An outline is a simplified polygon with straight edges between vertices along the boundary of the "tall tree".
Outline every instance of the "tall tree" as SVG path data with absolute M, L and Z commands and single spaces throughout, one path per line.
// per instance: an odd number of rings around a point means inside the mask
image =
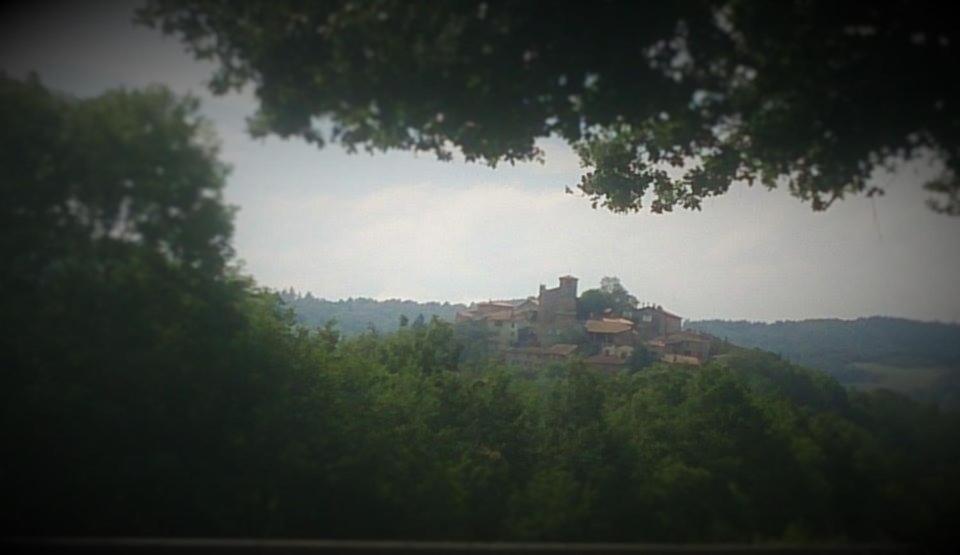
M 960 78 L 954 69 L 960 38 L 948 6 L 936 2 L 892 1 L 865 4 L 794 0 L 783 2 L 711 0 L 652 3 L 617 1 L 563 5 L 540 1 L 407 2 L 388 0 L 301 3 L 150 0 L 139 13 L 140 21 L 181 36 L 197 57 L 219 62 L 210 86 L 219 93 L 251 83 L 261 105 L 251 124 L 254 133 L 299 136 L 319 145 L 336 140 L 349 148 L 430 150 L 445 160 L 457 148 L 469 159 L 494 163 L 541 158 L 535 139 L 557 135 L 575 147 L 587 169 L 578 187 L 593 203 L 617 211 L 640 210 L 647 202 L 653 213 L 700 206 L 704 198 L 725 193 L 735 180 L 785 187 L 819 211 L 850 193 L 878 194 L 881 190 L 867 184 L 874 169 L 927 154 L 942 162 L 942 173 L 925 186 L 937 195 L 928 202 L 936 211 L 960 215 Z
M 82 100 L 51 93 L 34 78 L 22 82 L 0 75 L 0 255 L 5 262 L 0 281 L 0 343 L 3 371 L 0 375 L 0 475 L 5 513 L 17 516 L 3 524 L 4 532 L 80 534 L 166 533 L 173 514 L 191 514 L 205 521 L 220 492 L 241 489 L 233 477 L 209 471 L 241 456 L 235 448 L 251 436 L 254 408 L 282 383 L 283 364 L 266 364 L 264 360 L 283 352 L 281 339 L 288 329 L 269 298 L 261 298 L 248 305 L 245 284 L 233 278 L 227 268 L 230 256 L 231 212 L 220 200 L 225 172 L 192 99 L 179 98 L 163 88 L 111 92 Z M 247 502 L 235 497 L 222 516 L 236 517 Z M 243 339 L 265 329 L 274 329 L 256 342 Z
M 600 288 L 585 290 L 578 299 L 578 318 L 585 319 L 592 315 L 599 316 L 608 310 L 619 315 L 629 312 L 637 306 L 638 302 L 637 298 L 628 292 L 617 277 L 604 277 L 601 281 Z

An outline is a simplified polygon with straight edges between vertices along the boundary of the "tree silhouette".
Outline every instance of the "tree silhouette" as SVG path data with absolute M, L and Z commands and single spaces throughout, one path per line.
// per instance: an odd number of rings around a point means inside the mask
M 725 193 L 735 180 L 784 187 L 819 211 L 848 194 L 883 192 L 868 183 L 873 170 L 927 154 L 939 160 L 942 172 L 925 186 L 937 195 L 928 202 L 938 212 L 960 215 L 960 121 L 957 58 L 958 33 L 946 6 L 937 3 L 897 1 L 871 3 L 694 1 L 662 3 L 610 2 L 551 3 L 486 0 L 455 2 L 337 1 L 283 4 L 261 0 L 241 3 L 152 0 L 139 12 L 139 21 L 181 36 L 197 57 L 220 62 L 210 85 L 219 93 L 251 83 L 261 104 L 250 129 L 257 135 L 299 136 L 319 145 L 334 141 L 353 149 L 430 151 L 447 160 L 457 148 L 467 159 L 495 163 L 541 158 L 536 139 L 556 135 L 575 147 L 587 169 L 577 187 L 594 203 L 615 211 L 699 209 L 704 198 Z

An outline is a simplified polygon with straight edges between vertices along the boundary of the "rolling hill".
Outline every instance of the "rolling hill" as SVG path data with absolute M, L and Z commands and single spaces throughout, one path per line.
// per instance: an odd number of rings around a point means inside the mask
M 710 333 L 738 345 L 774 352 L 795 363 L 828 372 L 845 385 L 862 389 L 886 388 L 906 394 L 916 399 L 935 402 L 944 407 L 960 407 L 960 325 L 884 317 L 872 317 L 853 320 L 824 319 L 767 323 L 740 321 L 708 320 L 687 322 L 686 327 Z

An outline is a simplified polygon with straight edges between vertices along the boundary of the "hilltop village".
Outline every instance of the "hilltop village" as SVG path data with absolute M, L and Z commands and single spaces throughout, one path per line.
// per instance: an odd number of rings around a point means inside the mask
M 588 366 L 601 370 L 614 371 L 624 368 L 635 353 L 674 363 L 700 365 L 709 359 L 715 337 L 682 329 L 682 318 L 665 310 L 662 306 L 652 304 L 586 314 L 578 304 L 577 288 L 578 278 L 571 276 L 561 276 L 558 287 L 549 289 L 541 283 L 538 296 L 519 300 L 492 301 L 476 303 L 456 315 L 456 324 L 477 326 L 487 335 L 490 347 L 504 363 L 525 367 L 538 367 L 580 356 Z

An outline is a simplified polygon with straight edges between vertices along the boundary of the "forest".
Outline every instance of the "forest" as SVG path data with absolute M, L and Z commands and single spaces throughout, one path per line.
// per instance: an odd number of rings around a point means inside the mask
M 853 320 L 824 319 L 767 323 L 739 321 L 705 320 L 686 323 L 688 327 L 706 332 L 741 346 L 757 348 L 776 353 L 795 363 L 825 371 L 846 385 L 862 388 L 882 387 L 902 392 L 914 398 L 954 409 L 960 408 L 960 325 L 947 323 L 914 321 L 900 318 L 872 317 Z
M 280 300 L 294 310 L 297 322 L 308 327 L 321 327 L 331 320 L 335 321 L 338 330 L 347 337 L 373 330 L 388 332 L 396 331 L 402 318 L 406 318 L 411 322 L 419 321 L 425 323 L 435 316 L 444 321 L 453 322 L 457 312 L 465 309 L 466 305 L 446 302 L 418 302 L 398 299 L 380 300 L 365 298 L 342 299 L 334 301 L 315 297 L 309 292 L 302 294 L 290 288 L 280 291 Z
M 5 535 L 386 538 L 486 540 L 654 541 L 696 542 L 955 541 L 960 481 L 958 416 L 886 391 L 849 392 L 827 374 L 793 365 L 774 354 L 732 347 L 700 369 L 658 364 L 616 375 L 587 371 L 577 362 L 531 372 L 495 363 L 461 364 L 470 347 L 450 324 L 435 317 L 385 334 L 374 329 L 346 338 L 332 325 L 310 328 L 299 324 L 280 293 L 260 287 L 236 270 L 231 244 L 232 212 L 221 200 L 226 171 L 193 99 L 178 97 L 162 87 L 112 92 L 83 100 L 50 91 L 37 80 L 0 79 L 0 166 L 3 170 L 0 248 L 6 264 L 0 278 L 2 377 L 0 477 Z

